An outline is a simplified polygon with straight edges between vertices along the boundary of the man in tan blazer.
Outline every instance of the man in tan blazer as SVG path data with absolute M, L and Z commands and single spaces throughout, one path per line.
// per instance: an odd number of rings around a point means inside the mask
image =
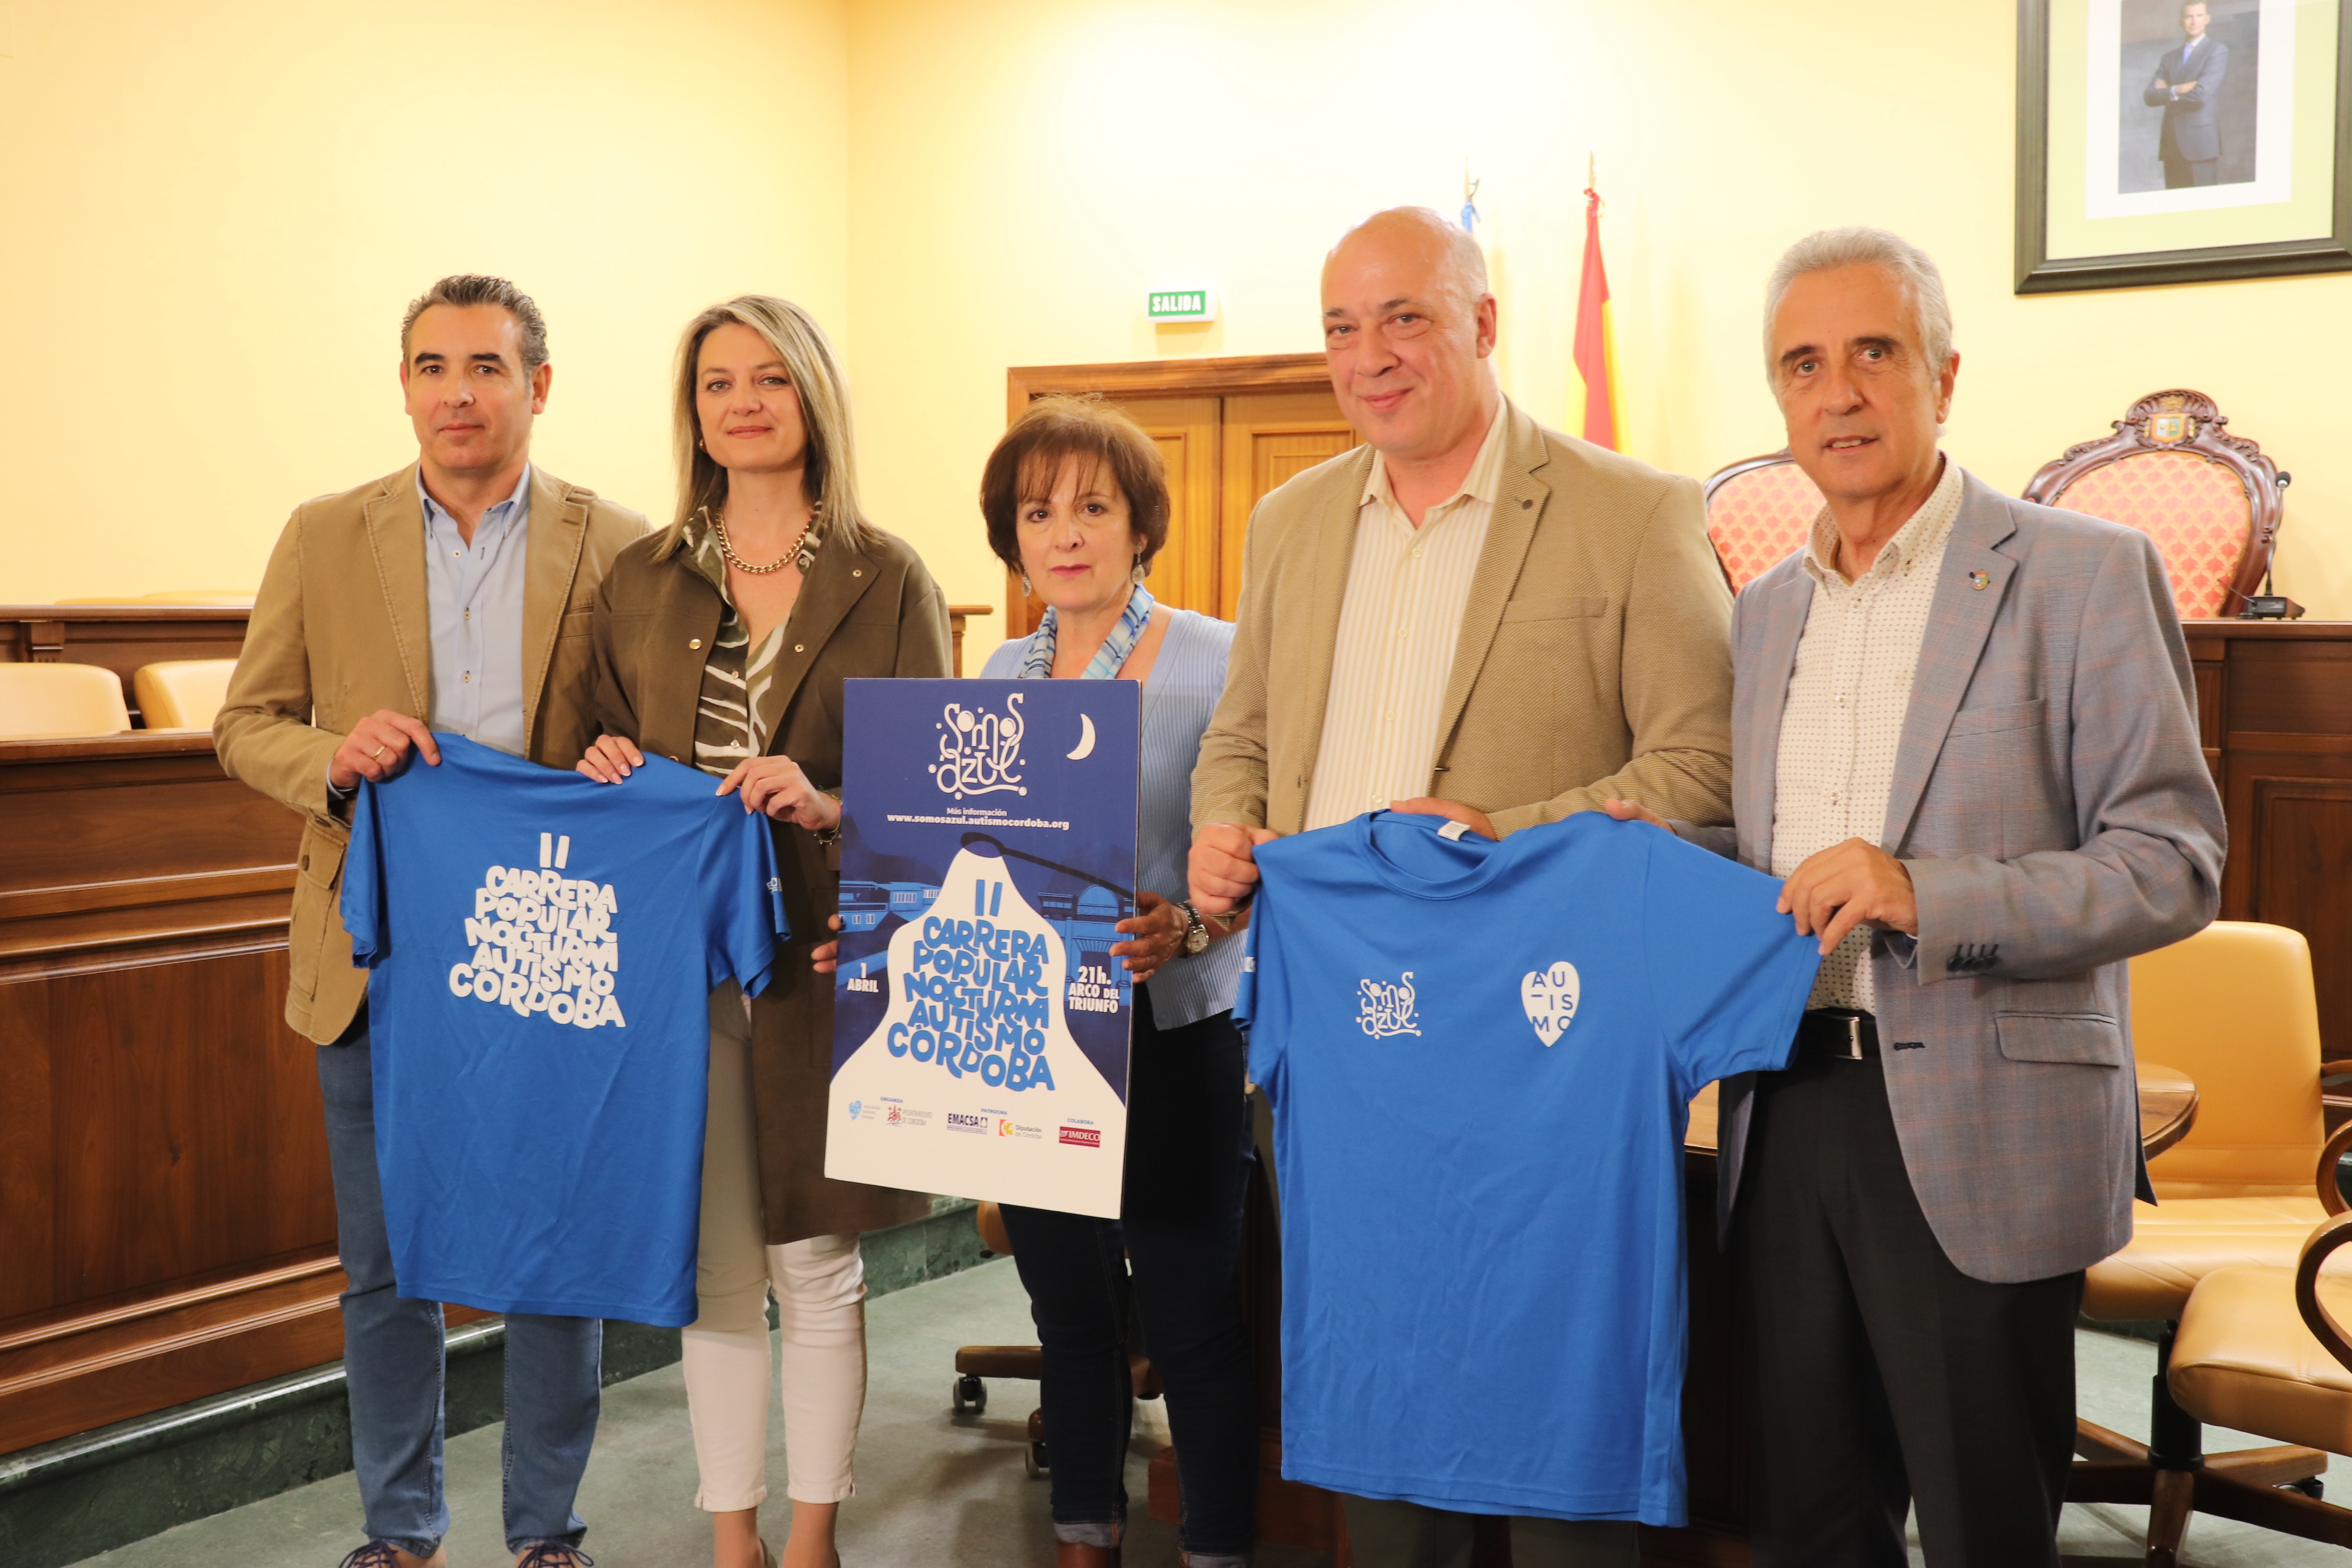
M 531 466 L 528 444 L 551 382 L 544 322 L 530 298 L 502 279 L 445 278 L 409 308 L 399 376 L 420 447 L 419 461 L 388 477 L 298 507 L 273 551 L 215 736 L 223 768 L 305 816 L 291 916 L 288 1022 L 317 1043 L 347 1289 L 341 1299 L 354 1455 L 369 1541 L 345 1559 L 345 1568 L 409 1568 L 443 1562 L 441 1306 L 400 1297 L 394 1276 L 376 1163 L 365 971 L 355 968 L 338 908 L 350 801 L 361 780 L 383 781 L 416 758 L 438 765 L 432 731 L 455 731 L 552 767 L 572 767 L 595 734 L 590 617 L 594 593 L 612 558 L 646 530 L 645 519 Z M 584 1526 L 572 1506 L 596 1427 L 602 1329 L 598 1320 L 514 1314 L 508 1316 L 506 1529 L 509 1548 L 534 1568 L 573 1568 Z
M 1542 427 L 1502 396 L 1487 361 L 1496 342 L 1496 309 L 1475 242 L 1432 211 L 1401 208 L 1378 215 L 1341 238 L 1321 276 L 1326 340 L 1337 399 L 1369 444 L 1310 469 L 1266 496 L 1251 520 L 1228 680 L 1194 775 L 1191 890 L 1204 911 L 1232 910 L 1255 890 L 1254 844 L 1388 807 L 1444 815 L 1491 837 L 1633 796 L 1661 814 L 1730 819 L 1730 599 L 1708 542 L 1696 485 Z M 1467 1561 L 1468 1521 L 1412 1504 L 1348 1499 L 1351 1541 L 1364 1568 Z M 1513 1553 L 1521 1565 L 1633 1563 L 1632 1523 L 1516 1520 Z

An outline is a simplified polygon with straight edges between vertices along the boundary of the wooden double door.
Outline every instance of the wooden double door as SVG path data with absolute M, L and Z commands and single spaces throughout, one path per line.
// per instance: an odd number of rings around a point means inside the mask
M 1036 397 L 1061 391 L 1099 393 L 1134 417 L 1159 445 L 1166 463 L 1171 506 L 1170 535 L 1146 582 L 1155 597 L 1172 605 L 1231 620 L 1239 603 L 1245 525 L 1258 500 L 1293 476 L 1359 444 L 1332 395 L 1323 355 L 1303 354 L 1113 364 L 1019 368 L 1008 371 L 1009 417 L 1016 417 Z M 1044 608 L 1043 600 L 1023 594 L 1019 573 L 1007 573 L 1008 637 L 1033 631 Z

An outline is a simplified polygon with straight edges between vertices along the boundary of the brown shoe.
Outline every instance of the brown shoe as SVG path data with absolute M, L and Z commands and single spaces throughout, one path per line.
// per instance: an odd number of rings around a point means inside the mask
M 1055 1568 L 1121 1568 L 1121 1554 L 1118 1547 L 1106 1548 L 1090 1544 L 1064 1542 L 1056 1540 Z
M 373 1540 L 348 1554 L 338 1568 L 409 1568 L 413 1564 L 420 1568 L 447 1568 L 446 1547 L 437 1546 L 430 1558 L 418 1558 L 381 1540 Z

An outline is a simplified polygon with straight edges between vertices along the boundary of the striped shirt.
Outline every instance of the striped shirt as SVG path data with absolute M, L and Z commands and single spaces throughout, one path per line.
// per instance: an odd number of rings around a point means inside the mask
M 1203 734 L 1223 690 L 1234 626 L 1228 622 L 1178 608 L 1174 613 L 1140 696 L 1140 772 L 1139 806 L 1138 886 L 1178 902 L 1189 897 L 1186 862 L 1191 841 L 1191 782 Z M 1232 1008 L 1244 946 L 1237 937 L 1216 942 L 1200 955 L 1179 954 L 1147 981 L 1157 1027 L 1172 1030 Z M 1030 638 L 1005 641 L 991 656 L 982 674 L 987 679 L 1014 679 L 1026 658 Z
M 1855 837 L 1881 845 L 1903 726 L 1941 565 L 1965 490 L 1961 468 L 1946 458 L 1942 479 L 1930 497 L 1879 552 L 1869 571 L 1850 584 L 1834 567 L 1840 535 L 1827 508 L 1816 519 L 1801 563 L 1815 587 L 1785 701 L 1777 759 L 1771 870 L 1785 879 L 1811 856 Z M 1874 1010 L 1874 984 L 1867 960 L 1874 930 L 1858 925 L 1821 964 L 1809 1006 Z
M 1511 405 L 1504 400 L 1463 483 L 1454 495 L 1428 510 L 1417 530 L 1395 500 L 1384 459 L 1376 458 L 1361 499 L 1348 583 L 1338 631 L 1324 722 L 1305 818 L 1307 830 L 1327 826 L 1431 791 L 1443 703 L 1475 573 L 1486 537 L 1500 479 L 1504 428 Z
M 728 586 L 728 568 L 707 510 L 699 510 L 683 525 L 681 548 L 690 563 L 715 585 L 726 608 L 706 661 L 699 694 L 695 739 L 694 766 L 722 777 L 748 758 L 764 752 L 769 738 L 763 701 L 771 686 L 789 616 L 775 626 L 755 649 L 751 646 L 748 626 L 732 604 Z M 813 536 L 806 543 L 813 550 L 819 542 Z

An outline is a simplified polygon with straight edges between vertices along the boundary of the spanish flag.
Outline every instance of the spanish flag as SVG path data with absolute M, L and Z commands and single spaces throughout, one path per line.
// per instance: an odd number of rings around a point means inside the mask
M 1620 450 L 1622 428 L 1614 340 L 1599 227 L 1601 202 L 1591 183 L 1583 193 L 1587 199 L 1587 227 L 1572 356 L 1585 392 L 1581 435 L 1586 440 L 1612 450 Z

